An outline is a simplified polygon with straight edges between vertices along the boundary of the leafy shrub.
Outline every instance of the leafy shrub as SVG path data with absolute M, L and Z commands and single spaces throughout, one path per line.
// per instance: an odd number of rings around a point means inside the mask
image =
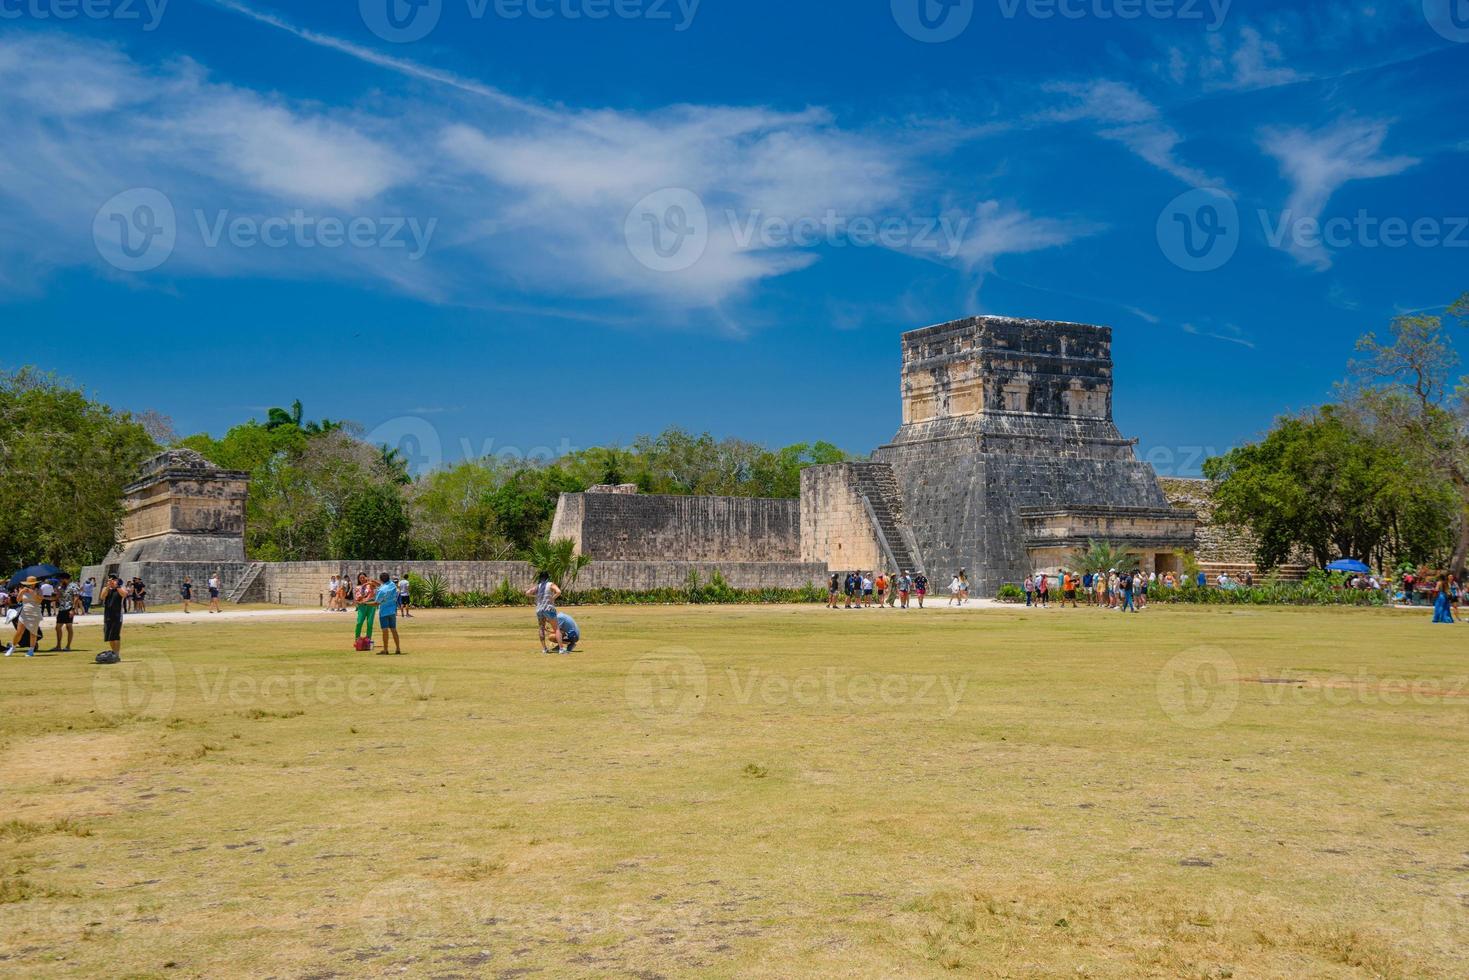
M 1024 600 L 1024 593 L 1020 586 L 1008 583 L 1001 586 L 996 595 L 997 600 L 1001 602 L 1020 602 Z

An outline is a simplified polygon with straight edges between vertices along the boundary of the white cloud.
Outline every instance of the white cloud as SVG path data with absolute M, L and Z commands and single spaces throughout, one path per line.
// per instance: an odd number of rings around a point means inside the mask
M 1303 219 L 1318 223 L 1334 192 L 1351 181 L 1396 175 L 1416 165 L 1418 160 L 1408 156 L 1382 156 L 1382 148 L 1389 131 L 1389 121 L 1343 118 L 1321 129 L 1281 128 L 1266 130 L 1260 137 L 1260 147 L 1278 162 L 1282 175 L 1290 181 L 1292 188 L 1281 216 L 1282 227 L 1297 227 Z M 1329 254 L 1320 243 L 1296 234 L 1287 234 L 1282 240 L 1283 247 L 1301 263 L 1319 269 L 1328 269 L 1332 263 Z
M 1082 83 L 1054 83 L 1047 90 L 1069 97 L 1071 101 L 1041 115 L 1042 119 L 1059 122 L 1091 122 L 1099 125 L 1097 136 L 1120 143 L 1149 164 L 1193 186 L 1223 187 L 1222 182 L 1202 171 L 1181 161 L 1175 152 L 1184 139 L 1175 129 L 1164 121 L 1161 110 L 1131 85 L 1111 80 L 1098 80 Z
M 792 220 L 838 213 L 843 221 L 937 212 L 923 197 L 930 182 L 905 136 L 912 122 L 866 131 L 843 127 L 825 110 L 681 105 L 648 112 L 543 107 L 478 83 L 298 29 L 232 1 L 222 4 L 311 43 L 334 49 L 414 80 L 425 89 L 370 108 L 306 104 L 214 80 L 202 66 L 186 60 L 159 65 L 132 61 L 115 48 L 90 41 L 20 34 L 0 39 L 0 86 L 14 95 L 0 104 L 0 126 L 8 136 L 0 155 L 0 229 L 17 229 L 0 244 L 0 289 L 48 267 L 87 265 L 109 274 L 90 241 L 93 219 L 99 205 L 129 187 L 153 187 L 168 195 L 179 217 L 178 245 L 164 268 L 131 281 L 147 288 L 184 276 L 258 275 L 363 280 L 438 301 L 497 309 L 522 297 L 554 297 L 567 316 L 585 316 L 576 302 L 626 296 L 676 310 L 719 308 L 765 281 L 810 266 L 824 254 L 819 248 L 742 241 L 724 215 Z M 417 264 L 384 249 L 224 248 L 207 245 L 198 223 L 225 216 L 276 217 L 303 209 L 316 216 L 408 217 L 439 223 L 430 253 Z M 679 273 L 654 272 L 637 263 L 624 237 L 624 221 L 635 203 L 656 190 L 685 187 L 702 197 L 712 218 L 708 247 L 698 263 Z M 983 205 L 980 237 L 945 262 L 982 275 L 999 255 L 1062 245 L 1077 231 L 1066 224 Z

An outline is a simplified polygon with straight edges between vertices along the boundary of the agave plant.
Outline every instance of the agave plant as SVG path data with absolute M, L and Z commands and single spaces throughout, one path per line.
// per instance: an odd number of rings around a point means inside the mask
M 576 554 L 575 543 L 570 539 L 562 539 L 535 542 L 531 549 L 531 562 L 538 571 L 546 573 L 565 590 L 570 590 L 581 572 L 592 560 L 587 556 Z

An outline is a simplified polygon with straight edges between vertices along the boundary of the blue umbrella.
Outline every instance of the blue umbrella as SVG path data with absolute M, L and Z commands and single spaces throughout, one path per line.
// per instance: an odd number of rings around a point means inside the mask
M 14 590 L 21 582 L 30 577 L 34 577 L 40 580 L 57 577 L 63 573 L 61 569 L 49 564 L 41 564 L 28 567 L 17 572 L 9 579 L 8 588 Z
M 1342 559 L 1328 565 L 1326 570 L 1336 572 L 1343 572 L 1363 574 L 1369 574 L 1372 570 L 1367 564 L 1355 559 Z

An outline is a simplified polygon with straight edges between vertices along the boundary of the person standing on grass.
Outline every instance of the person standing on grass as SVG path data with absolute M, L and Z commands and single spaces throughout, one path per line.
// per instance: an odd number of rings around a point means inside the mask
M 366 637 L 370 642 L 373 636 L 375 607 L 374 598 L 375 590 L 372 580 L 365 572 L 359 572 L 353 594 L 353 598 L 356 604 L 356 626 L 353 641 L 362 639 L 365 630 Z
M 103 623 L 103 638 L 112 651 L 120 657 L 121 634 L 123 622 L 124 605 L 130 591 L 117 574 L 108 576 L 100 596 L 104 614 Z
M 1069 571 L 1063 572 L 1063 599 L 1062 604 L 1063 609 L 1068 601 L 1073 608 L 1078 608 L 1077 597 L 1077 589 L 1078 583 L 1076 577 Z
M 389 655 L 388 641 L 391 637 L 394 646 L 393 655 L 402 655 L 401 642 L 397 627 L 399 593 L 390 573 L 384 571 L 380 576 L 381 585 L 377 589 L 374 595 L 373 604 L 377 607 L 383 640 L 382 649 L 378 651 L 378 655 Z
M 69 574 L 63 573 L 60 577 L 57 604 L 55 629 L 56 633 L 53 651 L 69 652 L 74 638 L 73 618 L 81 613 L 81 588 L 71 581 Z M 65 630 L 65 647 L 63 651 L 62 644 L 62 635 Z
M 399 595 L 399 604 L 402 614 L 405 618 L 413 618 L 409 608 L 411 596 L 411 587 L 409 578 L 407 573 L 401 573 L 397 583 L 397 587 Z
M 832 572 L 828 585 L 828 598 L 827 607 L 836 610 L 840 593 L 840 577 L 838 573 Z
M 184 614 L 190 614 L 189 606 L 192 599 L 192 585 L 190 577 L 185 577 L 180 586 L 180 593 Z
M 220 605 L 221 579 L 218 570 L 207 581 L 207 585 L 210 599 L 208 612 L 213 613 L 221 612 Z
M 12 598 L 19 611 L 15 624 L 15 630 L 4 656 L 9 658 L 14 652 L 23 637 L 30 639 L 30 648 L 26 653 L 26 657 L 34 657 L 37 651 L 42 616 L 41 609 L 41 597 L 37 578 L 33 576 L 23 581 L 16 593 Z
M 1453 624 L 1455 621 L 1452 614 L 1451 601 L 1449 595 L 1449 586 L 1447 577 L 1440 576 L 1437 583 L 1437 588 L 1433 604 L 1434 612 L 1432 623 L 1437 624 Z
M 523 594 L 535 599 L 536 614 L 543 654 L 549 654 L 554 652 L 547 648 L 547 634 L 549 629 L 556 646 L 556 652 L 561 652 L 561 639 L 559 627 L 556 620 L 558 613 L 554 603 L 561 597 L 562 592 L 557 584 L 551 581 L 549 573 L 542 570 L 538 576 L 536 585 Z
M 1136 613 L 1138 611 L 1134 601 L 1134 591 L 1135 585 L 1134 578 L 1131 573 L 1123 572 L 1119 579 L 1119 586 L 1122 598 L 1120 611 L 1124 614 L 1129 611 Z
M 94 600 L 96 587 L 96 582 L 95 578 L 88 578 L 82 587 L 81 591 L 82 615 L 89 614 Z
M 55 593 L 55 587 L 50 579 L 40 582 L 39 591 L 41 600 L 40 605 L 42 617 L 53 615 L 53 601 Z

